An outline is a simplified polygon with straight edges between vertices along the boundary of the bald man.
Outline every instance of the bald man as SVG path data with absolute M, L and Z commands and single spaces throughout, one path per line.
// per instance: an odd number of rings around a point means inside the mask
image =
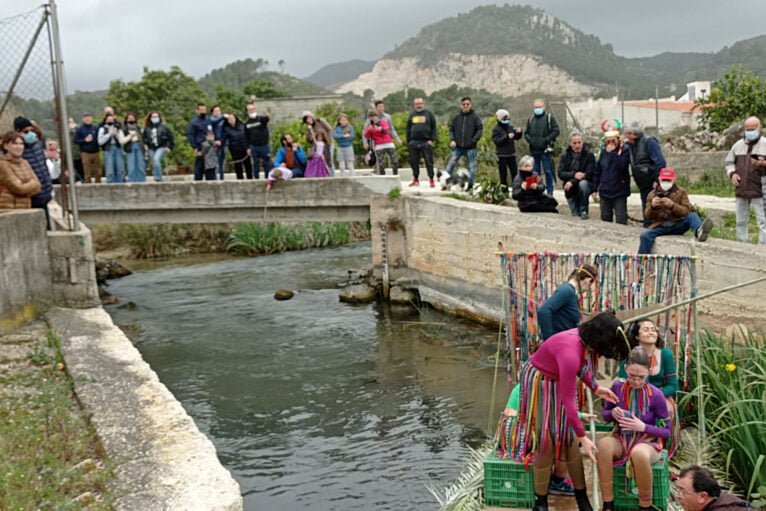
M 749 240 L 748 231 L 750 208 L 754 209 L 756 219 L 758 227 L 758 244 L 766 244 L 766 214 L 764 210 L 763 190 L 766 186 L 766 140 L 762 135 L 762 127 L 760 118 L 753 116 L 746 119 L 744 125 L 745 129 L 743 138 L 737 141 L 726 156 L 725 163 L 726 172 L 735 188 L 736 212 L 736 239 L 745 243 Z

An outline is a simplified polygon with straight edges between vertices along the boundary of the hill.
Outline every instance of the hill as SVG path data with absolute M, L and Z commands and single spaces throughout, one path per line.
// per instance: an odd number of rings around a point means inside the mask
M 603 42 L 597 37 L 583 32 L 541 10 L 529 6 L 509 5 L 500 6 L 491 5 L 477 7 L 468 12 L 436 22 L 421 29 L 418 33 L 385 55 L 372 70 L 338 87 L 339 91 L 351 90 L 359 94 L 365 88 L 371 88 L 380 96 L 403 88 L 405 84 L 431 92 L 452 84 L 484 89 L 506 96 L 517 96 L 528 93 L 559 94 L 566 96 L 599 95 L 614 95 L 616 86 L 629 98 L 653 97 L 657 85 L 661 95 L 684 94 L 687 82 L 700 79 L 715 80 L 735 64 L 741 64 L 761 77 L 766 76 L 766 35 L 741 41 L 716 53 L 668 52 L 646 58 L 626 58 L 615 54 L 611 45 Z
M 245 85 L 254 80 L 267 80 L 271 82 L 279 89 L 283 90 L 290 96 L 321 95 L 332 93 L 325 88 L 289 75 L 266 70 L 268 63 L 262 59 L 254 60 L 250 58 L 233 62 L 221 68 L 215 69 L 205 75 L 199 79 L 199 84 L 209 96 L 214 96 L 216 84 L 240 91 Z
M 316 71 L 302 80 L 306 81 L 322 87 L 332 88 L 340 84 L 351 80 L 363 73 L 370 72 L 377 61 L 368 61 L 357 59 L 347 61 L 334 63 L 326 65 Z

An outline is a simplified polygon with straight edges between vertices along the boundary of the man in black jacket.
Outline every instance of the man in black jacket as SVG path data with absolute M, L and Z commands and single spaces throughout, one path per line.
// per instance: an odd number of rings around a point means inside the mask
M 552 158 L 555 141 L 561 131 L 554 114 L 545 111 L 545 103 L 540 99 L 536 99 L 533 104 L 533 115 L 529 118 L 524 135 L 525 139 L 529 145 L 530 153 L 535 160 L 534 171 L 542 176 L 541 167 L 544 169 L 546 181 L 546 189 L 549 196 L 553 196 L 554 183 L 555 179 Z
M 419 97 L 413 100 L 413 109 L 407 121 L 406 132 L 406 138 L 409 150 L 410 163 L 413 174 L 413 180 L 409 186 L 419 186 L 419 166 L 421 157 L 424 159 L 429 179 L 429 187 L 435 187 L 433 161 L 433 147 L 437 134 L 436 118 L 430 110 L 425 109 L 425 102 L 423 98 Z
M 268 125 L 271 117 L 270 113 L 263 115 L 257 113 L 255 105 L 252 103 L 246 104 L 247 116 L 245 123 L 245 137 L 249 145 L 248 154 L 253 158 L 253 175 L 256 180 L 259 176 L 260 162 L 263 161 L 264 178 L 268 178 L 268 174 L 272 167 L 272 163 L 270 155 L 269 138 L 270 137 Z
M 710 471 L 699 466 L 691 466 L 681 471 L 675 492 L 675 498 L 684 511 L 747 511 L 753 509 L 749 503 L 736 496 L 721 490 L 720 486 Z
M 476 175 L 477 144 L 481 137 L 483 132 L 483 124 L 480 118 L 472 108 L 472 101 L 470 97 L 463 97 L 461 100 L 461 112 L 454 117 L 450 126 L 450 147 L 453 151 L 446 168 L 446 173 L 451 176 L 455 165 L 461 157 L 465 157 L 468 162 L 470 176 L 468 186 L 470 190 L 473 186 Z
M 564 184 L 564 190 L 572 215 L 577 216 L 585 220 L 589 215 L 589 197 L 595 164 L 595 157 L 588 147 L 584 142 L 582 134 L 575 130 L 569 134 L 569 146 L 561 156 L 558 171 L 558 176 Z

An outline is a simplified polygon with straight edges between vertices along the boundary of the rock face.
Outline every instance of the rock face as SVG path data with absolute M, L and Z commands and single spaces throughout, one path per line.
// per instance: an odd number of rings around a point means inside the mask
M 411 305 L 416 303 L 417 298 L 414 292 L 408 289 L 403 288 L 399 286 L 393 286 L 390 290 L 389 297 L 391 304 Z
M 278 289 L 275 291 L 274 298 L 277 300 L 282 301 L 289 300 L 294 297 L 294 292 L 289 290 L 283 289 Z
M 518 96 L 533 92 L 572 97 L 588 96 L 595 92 L 595 88 L 577 81 L 570 75 L 561 69 L 542 63 L 538 57 L 522 54 L 500 55 L 470 55 L 454 53 L 427 67 L 420 65 L 417 58 L 383 59 L 378 61 L 371 72 L 361 74 L 356 79 L 336 87 L 336 93 L 351 92 L 362 95 L 366 89 L 372 89 L 377 97 L 382 97 L 392 92 L 401 90 L 406 86 L 423 89 L 428 93 L 454 85 L 483 89 L 508 97 Z
M 369 285 L 363 284 L 351 286 L 342 291 L 339 296 L 340 302 L 351 303 L 369 303 L 375 300 L 377 295 L 377 290 Z

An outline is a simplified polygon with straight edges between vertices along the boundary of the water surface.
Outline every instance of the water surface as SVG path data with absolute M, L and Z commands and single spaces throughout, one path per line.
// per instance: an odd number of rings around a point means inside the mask
M 241 486 L 247 510 L 362 510 L 435 510 L 436 504 L 425 485 L 442 488 L 457 476 L 468 446 L 482 443 L 487 425 L 493 374 L 480 343 L 494 346 L 497 333 L 427 309 L 393 309 L 376 305 L 352 306 L 338 302 L 338 284 L 346 280 L 349 270 L 361 270 L 370 260 L 370 244 L 210 262 L 162 265 L 111 283 L 110 289 L 123 303 L 108 308 L 116 323 L 124 327 L 144 357 L 215 445 L 220 458 Z M 272 296 L 278 287 L 296 290 L 294 299 L 282 303 Z M 499 383 L 495 408 L 498 412 L 506 393 L 504 383 Z

